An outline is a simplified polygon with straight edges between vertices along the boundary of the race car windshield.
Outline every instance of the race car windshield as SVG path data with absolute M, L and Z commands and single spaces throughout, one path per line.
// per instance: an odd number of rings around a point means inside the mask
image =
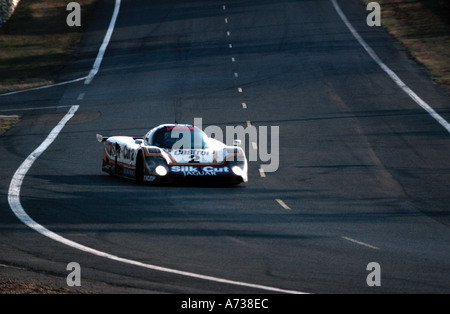
M 170 149 L 203 149 L 208 147 L 206 140 L 206 135 L 200 130 L 189 126 L 184 127 L 164 127 L 157 131 L 154 135 L 153 144 L 158 147 Z

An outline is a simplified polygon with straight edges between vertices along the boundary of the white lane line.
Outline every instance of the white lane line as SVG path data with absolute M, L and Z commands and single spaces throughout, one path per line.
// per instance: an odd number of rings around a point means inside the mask
M 291 210 L 291 209 L 285 202 L 280 199 L 276 199 L 276 200 L 280 206 L 284 208 L 286 210 Z
M 255 142 L 250 143 L 252 144 L 252 148 L 255 150 L 257 150 L 257 143 Z
M 20 195 L 22 184 L 26 175 L 36 160 L 41 156 L 57 137 L 68 121 L 73 117 L 79 106 L 72 106 L 69 111 L 51 132 L 47 137 L 25 160 L 16 171 L 11 181 L 8 193 L 8 200 L 10 207 L 15 215 L 27 226 L 41 234 L 51 239 L 73 248 L 101 257 L 120 262 L 153 270 L 199 279 L 220 283 L 240 286 L 274 292 L 300 294 L 305 292 L 295 291 L 262 285 L 230 280 L 167 268 L 144 263 L 120 257 L 91 248 L 65 238 L 55 233 L 33 220 L 26 212 L 22 206 L 20 200 Z
M 341 9 L 336 0 L 331 0 L 334 7 L 340 17 L 352 34 L 360 44 L 366 51 L 370 56 L 393 81 L 414 101 L 421 107 L 438 122 L 450 133 L 450 124 L 441 116 L 430 106 L 424 101 L 412 90 L 397 76 L 395 72 L 390 69 L 387 65 L 383 63 L 376 53 L 374 51 L 364 40 L 359 34 L 349 21 L 346 16 Z
M 0 95 L 1 96 L 7 96 L 21 93 L 38 90 L 45 89 L 47 88 L 60 86 L 77 82 L 84 80 L 89 76 L 85 76 L 80 78 L 79 78 L 68 81 L 58 83 L 42 86 L 32 88 L 21 90 L 9 92 L 1 94 Z
M 259 168 L 259 173 L 262 178 L 265 178 L 266 176 L 264 170 L 261 168 Z
M 243 91 L 243 89 L 239 87 L 238 90 L 239 93 L 242 93 Z
M 247 104 L 244 102 L 241 103 L 243 109 L 247 109 Z
M 228 18 L 225 18 L 225 23 L 228 24 Z
M 239 76 L 238 72 L 234 72 L 235 79 L 236 78 L 240 77 Z
M 231 59 L 232 62 L 235 62 L 236 60 L 233 56 Z
M 105 52 L 106 50 L 112 35 L 115 25 L 120 8 L 121 0 L 116 0 L 114 10 L 108 29 L 98 53 L 97 57 L 91 70 L 88 76 L 85 81 L 85 84 L 90 84 L 98 72 Z
M 0 112 L 7 112 L 24 111 L 40 110 L 51 109 L 55 109 L 71 107 L 70 105 L 66 105 L 64 106 L 54 106 L 38 107 L 34 107 L 15 109 L 8 109 L 0 110 Z
M 251 127 L 252 126 L 251 121 L 246 121 L 247 127 Z
M 224 10 L 226 10 L 226 5 L 223 5 L 222 8 Z
M 229 47 L 230 49 L 233 48 L 232 44 L 229 44 Z
M 346 240 L 369 248 L 376 249 L 378 250 L 379 248 L 374 246 L 357 240 L 344 236 L 341 237 Z
M 83 100 L 85 95 L 85 93 L 80 93 L 77 98 L 77 100 Z
M 226 32 L 228 37 L 229 36 L 232 34 L 228 31 Z

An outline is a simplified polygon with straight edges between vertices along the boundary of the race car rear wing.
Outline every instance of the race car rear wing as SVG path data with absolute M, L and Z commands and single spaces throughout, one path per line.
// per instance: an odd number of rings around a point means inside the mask
M 105 137 L 100 134 L 96 134 L 96 137 L 97 141 L 101 143 L 101 142 L 105 142 L 109 137 Z
M 109 137 L 110 136 L 104 136 L 100 134 L 96 134 L 96 137 L 97 141 L 101 143 L 106 141 Z M 131 137 L 135 140 L 141 140 L 144 138 L 140 137 Z

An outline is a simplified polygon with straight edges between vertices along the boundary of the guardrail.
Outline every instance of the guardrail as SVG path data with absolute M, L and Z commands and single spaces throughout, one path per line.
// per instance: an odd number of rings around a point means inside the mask
M 4 25 L 14 12 L 20 0 L 0 0 L 0 28 Z

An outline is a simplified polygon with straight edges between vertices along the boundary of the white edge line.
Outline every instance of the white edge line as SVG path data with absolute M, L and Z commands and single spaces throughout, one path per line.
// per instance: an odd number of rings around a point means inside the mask
M 395 72 L 390 69 L 387 65 L 383 63 L 376 53 L 374 51 L 365 41 L 359 34 L 349 21 L 346 16 L 341 9 L 336 0 L 331 0 L 334 7 L 341 19 L 345 24 L 355 38 L 371 57 L 394 82 L 413 100 L 446 129 L 450 134 L 450 124 L 412 90 L 397 76 Z
M 108 29 L 98 53 L 97 57 L 92 68 L 85 81 L 85 84 L 90 84 L 93 79 L 98 72 L 105 52 L 106 50 L 112 35 L 115 25 L 120 8 L 121 0 L 116 0 L 113 15 L 110 22 Z
M 47 137 L 25 160 L 16 171 L 11 181 L 8 193 L 8 202 L 14 214 L 27 226 L 41 234 L 51 239 L 73 248 L 101 257 L 116 261 L 149 269 L 188 277 L 221 283 L 246 287 L 268 291 L 275 292 L 295 294 L 306 294 L 303 292 L 281 289 L 279 288 L 230 280 L 178 270 L 152 265 L 120 257 L 91 248 L 65 238 L 51 231 L 35 221 L 29 216 L 21 205 L 20 198 L 21 187 L 27 173 L 34 163 L 45 151 L 53 142 L 57 137 L 68 121 L 73 117 L 79 106 L 77 105 L 71 107 L 67 114 L 63 118 L 54 128 Z
M 83 77 L 71 80 L 58 83 L 41 86 L 36 87 L 27 89 L 14 91 L 1 94 L 0 93 L 0 97 L 3 96 L 7 96 L 21 93 L 38 90 L 64 85 L 73 83 L 84 80 L 89 76 L 85 76 Z
M 54 106 L 38 107 L 34 107 L 15 109 L 8 109 L 0 110 L 0 112 L 8 112 L 25 111 L 41 110 L 50 109 L 55 109 L 71 107 L 71 105 L 64 105 L 62 106 Z

